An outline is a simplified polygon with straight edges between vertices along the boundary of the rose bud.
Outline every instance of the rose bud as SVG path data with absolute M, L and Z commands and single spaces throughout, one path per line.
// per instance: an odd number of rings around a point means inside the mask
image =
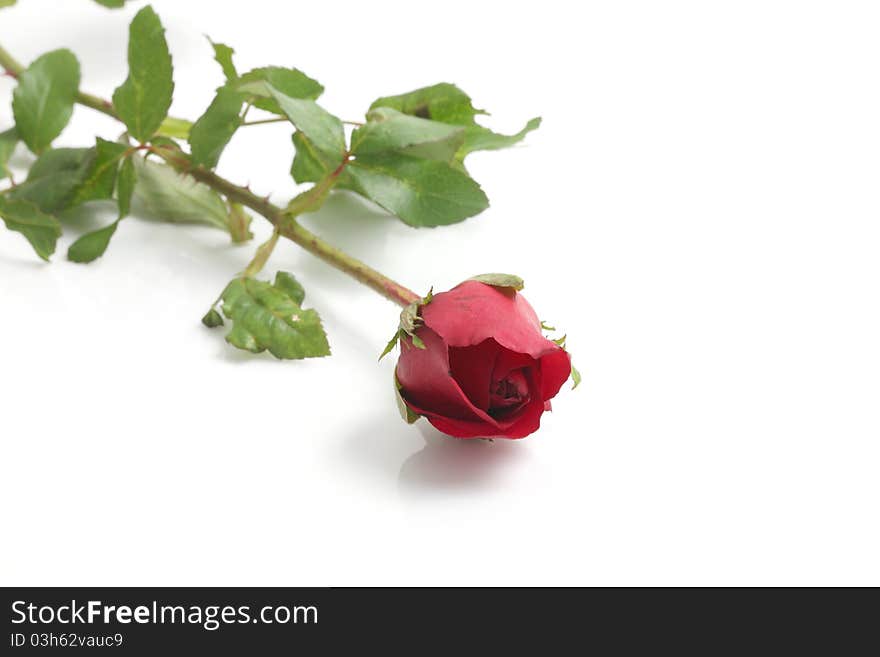
M 569 355 L 561 345 L 543 336 L 541 323 L 527 301 L 518 291 L 522 286 L 522 280 L 510 275 L 490 274 L 463 282 L 449 291 L 429 296 L 406 309 L 401 316 L 400 342 L 401 353 L 396 369 L 396 385 L 408 422 L 423 416 L 435 427 L 448 435 L 460 438 L 522 438 L 537 430 L 544 411 L 550 410 L 550 401 L 573 372 Z

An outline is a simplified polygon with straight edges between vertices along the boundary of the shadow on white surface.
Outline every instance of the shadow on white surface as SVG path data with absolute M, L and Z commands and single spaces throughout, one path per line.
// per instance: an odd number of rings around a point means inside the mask
M 329 197 L 319 211 L 303 216 L 301 220 L 304 225 L 322 238 L 368 263 L 381 262 L 381 255 L 386 251 L 390 228 L 396 227 L 399 222 L 386 213 L 351 193 L 342 191 Z M 301 269 L 309 275 L 318 275 L 327 270 L 326 265 L 314 258 L 303 259 Z
M 386 212 L 353 193 L 346 190 L 340 190 L 328 198 L 317 212 L 304 215 L 305 221 L 311 228 L 321 231 L 321 235 L 334 243 L 360 244 L 367 252 L 384 243 L 389 227 L 398 227 L 399 221 Z
M 493 488 L 497 482 L 528 459 L 528 453 L 518 441 L 499 440 L 492 442 L 481 440 L 460 440 L 446 436 L 421 419 L 414 427 L 401 422 L 390 424 L 385 413 L 363 425 L 343 442 L 343 457 L 356 469 L 367 475 L 380 478 L 386 482 L 397 480 L 399 492 L 405 496 L 420 496 L 425 494 L 471 492 Z
M 514 441 L 502 440 L 492 441 L 455 439 L 444 435 L 425 421 L 421 421 L 419 430 L 424 440 L 424 448 L 409 457 L 401 466 L 398 479 L 401 492 L 417 494 L 448 491 L 474 491 L 490 487 L 507 471 L 527 457 L 525 450 Z
M 28 249 L 20 248 L 18 253 L 14 254 L 0 252 L 0 263 L 16 267 L 26 267 L 32 270 L 41 270 L 51 265 L 51 263 L 44 262 L 36 257 L 31 248 L 22 238 L 23 243 Z M 5 229 L 4 225 L 0 222 L 0 229 Z

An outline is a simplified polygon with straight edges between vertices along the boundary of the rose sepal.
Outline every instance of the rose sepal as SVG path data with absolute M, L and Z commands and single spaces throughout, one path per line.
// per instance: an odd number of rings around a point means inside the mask
M 398 329 L 394 334 L 379 357 L 379 361 L 393 350 L 400 340 L 409 338 L 415 347 L 421 349 L 425 348 L 424 342 L 415 334 L 422 322 L 420 314 L 421 308 L 429 303 L 433 297 L 433 288 L 431 288 L 425 297 L 423 297 L 409 304 L 401 311 Z

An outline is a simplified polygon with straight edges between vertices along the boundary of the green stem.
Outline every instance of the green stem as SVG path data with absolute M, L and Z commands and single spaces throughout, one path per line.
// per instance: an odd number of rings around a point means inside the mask
M 17 78 L 20 73 L 24 70 L 24 67 L 16 60 L 0 45 L 0 66 L 2 66 L 8 75 Z
M 274 117 L 249 121 L 244 121 L 244 114 L 242 117 L 242 126 L 248 126 L 277 123 L 284 123 L 290 120 L 285 117 Z M 349 121 L 341 121 L 345 124 L 357 127 L 365 125 L 361 122 Z
M 262 270 L 273 251 L 279 237 L 279 233 L 277 229 L 272 232 L 271 238 L 259 246 L 254 257 L 243 272 L 243 276 L 252 277 L 256 275 Z
M 419 299 L 419 295 L 327 242 L 304 227 L 296 220 L 295 216 L 317 209 L 347 163 L 347 159 L 332 173 L 309 190 L 294 199 L 285 210 L 254 194 L 247 188 L 238 186 L 203 167 L 193 167 L 185 155 L 170 148 L 153 146 L 149 149 L 174 167 L 216 190 L 231 201 L 240 203 L 260 214 L 272 223 L 278 233 L 332 266 L 349 275 L 395 303 L 404 307 Z M 78 103 L 103 113 L 118 120 L 118 116 L 109 101 L 90 94 L 79 92 L 76 99 Z M 11 77 L 17 78 L 25 68 L 0 45 L 0 64 Z
M 185 155 L 165 147 L 154 147 L 153 151 L 177 169 L 186 173 L 232 200 L 248 207 L 269 220 L 280 234 L 329 264 L 359 281 L 385 297 L 404 307 L 419 299 L 419 295 L 320 238 L 296 221 L 295 216 L 313 209 L 320 205 L 327 191 L 332 185 L 344 165 L 340 165 L 339 169 L 309 190 L 295 199 L 286 211 L 243 187 L 238 186 L 203 167 L 192 167 Z
M 270 118 L 248 121 L 242 120 L 241 126 L 249 126 L 282 122 L 288 122 L 289 120 L 284 117 L 274 117 Z

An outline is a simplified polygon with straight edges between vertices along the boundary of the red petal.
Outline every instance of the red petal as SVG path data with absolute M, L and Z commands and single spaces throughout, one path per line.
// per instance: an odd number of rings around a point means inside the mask
M 542 415 L 545 410 L 545 402 L 539 399 L 533 399 L 518 415 L 515 423 L 505 431 L 506 437 L 511 438 L 522 438 L 538 430 L 540 426 L 540 420 Z
M 482 410 L 488 410 L 492 373 L 501 348 L 494 340 L 486 340 L 477 345 L 466 347 L 453 347 L 449 349 L 449 363 L 452 376 L 473 404 Z
M 520 353 L 513 352 L 508 349 L 503 349 L 500 354 L 496 362 L 492 375 L 493 380 L 502 380 L 514 370 L 529 367 L 535 368 L 536 360 L 529 355 Z
M 405 398 L 406 403 L 415 413 L 425 416 L 428 421 L 439 430 L 448 435 L 460 438 L 506 438 L 515 439 L 522 438 L 536 431 L 540 425 L 540 418 L 544 410 L 545 402 L 536 395 L 525 407 L 521 409 L 511 418 L 504 420 L 497 420 L 481 412 L 485 419 L 481 421 L 445 416 L 420 407 Z M 535 388 L 540 389 L 541 383 L 540 379 L 533 384 Z
M 416 412 L 426 415 L 433 414 L 470 421 L 483 422 L 493 429 L 497 429 L 497 423 L 481 409 L 476 408 L 451 376 L 447 347 L 443 340 L 431 330 L 421 326 L 417 334 L 425 344 L 425 349 L 416 348 L 409 339 L 401 339 L 401 354 L 397 366 L 397 375 L 403 398 Z
M 502 346 L 515 352 L 528 354 L 535 358 L 542 356 L 553 344 L 542 335 L 539 321 L 533 310 L 523 296 L 517 293 L 511 295 L 495 287 L 474 281 L 467 281 L 446 292 L 437 294 L 421 311 L 424 323 L 441 336 L 448 346 L 464 347 L 478 344 L 492 337 Z
M 542 376 L 543 380 L 542 387 L 542 395 L 544 400 L 548 400 L 554 397 L 571 374 L 571 362 L 570 355 L 563 348 L 556 347 L 556 349 L 546 354 L 540 359 Z

